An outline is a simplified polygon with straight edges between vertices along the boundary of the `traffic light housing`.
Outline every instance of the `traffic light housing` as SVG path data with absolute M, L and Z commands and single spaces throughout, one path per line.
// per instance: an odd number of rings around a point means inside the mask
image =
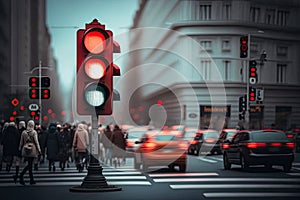
M 30 99 L 39 99 L 40 91 L 41 89 L 41 99 L 49 99 L 50 97 L 50 88 L 49 90 L 50 84 L 50 78 L 48 77 L 41 77 L 41 86 L 40 88 L 39 81 L 39 77 L 35 76 L 29 78 L 29 95 Z
M 248 56 L 248 36 L 241 36 L 240 39 L 240 58 L 247 58 Z
M 252 87 L 249 87 L 249 101 L 252 102 L 256 101 L 256 88 Z
M 249 83 L 252 84 L 256 84 L 258 80 L 257 70 L 256 65 L 257 67 L 257 62 L 254 60 L 250 60 L 249 63 Z
M 118 75 L 119 68 L 113 64 L 113 53 L 116 53 L 117 45 L 113 40 L 113 32 L 105 29 L 105 25 L 100 24 L 95 18 L 90 24 L 86 24 L 86 29 L 79 29 L 77 32 L 77 87 L 76 91 L 77 99 L 77 113 L 81 115 L 91 115 L 93 111 L 98 115 L 108 115 L 112 114 L 113 79 L 113 75 Z
M 245 112 L 247 108 L 247 102 L 246 95 L 239 97 L 239 112 Z

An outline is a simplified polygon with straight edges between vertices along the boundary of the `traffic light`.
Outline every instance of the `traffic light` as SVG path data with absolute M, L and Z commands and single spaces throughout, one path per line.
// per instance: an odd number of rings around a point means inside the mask
M 77 89 L 76 93 L 77 97 L 77 113 L 81 115 L 91 115 L 94 111 L 98 115 L 108 115 L 112 114 L 113 79 L 113 75 L 119 75 L 120 72 L 118 67 L 113 64 L 113 53 L 119 52 L 119 47 L 116 42 L 113 41 L 113 33 L 109 30 L 105 30 L 105 25 L 100 24 L 95 18 L 90 24 L 86 24 L 86 28 L 77 30 Z
M 36 121 L 38 121 L 40 117 L 40 110 L 35 110 L 37 111 L 30 111 L 30 115 L 32 118 L 33 119 Z
M 257 82 L 258 77 L 257 74 L 257 67 L 256 69 L 257 62 L 254 60 L 250 60 L 249 63 L 249 83 L 252 84 L 256 84 Z
M 41 89 L 41 98 L 44 99 L 49 99 L 50 97 L 50 88 L 49 90 L 50 84 L 50 78 L 48 77 L 41 77 L 41 87 L 40 89 L 39 81 L 39 77 L 30 77 L 29 80 L 29 97 L 32 99 L 39 99 L 40 91 Z
M 240 58 L 247 58 L 248 56 L 248 36 L 241 36 L 240 39 Z
M 246 103 L 247 105 L 246 96 L 242 96 L 240 97 L 239 98 L 239 112 L 245 112 L 247 108 L 247 107 Z
M 249 87 L 249 101 L 251 102 L 256 101 L 256 89 L 252 87 Z
M 241 113 L 239 115 L 239 120 L 245 120 L 245 112 Z

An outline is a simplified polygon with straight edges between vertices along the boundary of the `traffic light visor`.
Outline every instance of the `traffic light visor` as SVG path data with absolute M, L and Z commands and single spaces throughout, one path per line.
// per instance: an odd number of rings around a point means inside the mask
M 90 58 L 85 62 L 84 67 L 85 72 L 88 76 L 89 77 L 93 79 L 99 79 L 103 77 L 105 75 L 107 66 L 108 66 L 107 62 L 104 61 L 104 59 L 95 58 L 91 57 L 93 58 Z
M 106 47 L 106 40 L 108 37 L 106 33 L 104 35 L 104 32 L 99 30 L 100 29 L 93 29 L 89 31 L 85 34 L 83 41 L 85 47 L 90 53 L 94 54 L 98 54 L 104 51 Z
M 84 94 L 86 102 L 92 106 L 96 107 L 101 106 L 105 103 L 109 96 L 109 91 L 107 87 L 103 84 L 99 83 L 91 83 L 85 90 L 85 94 Z

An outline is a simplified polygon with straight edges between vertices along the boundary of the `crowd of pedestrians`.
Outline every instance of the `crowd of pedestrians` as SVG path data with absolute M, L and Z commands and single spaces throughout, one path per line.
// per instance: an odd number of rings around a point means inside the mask
M 21 121 L 17 124 L 13 122 L 0 123 L 0 171 L 5 169 L 8 173 L 14 168 L 15 172 L 11 179 L 16 183 L 18 182 L 25 186 L 24 175 L 28 170 L 31 185 L 36 183 L 33 175 L 33 171 L 37 171 L 40 165 L 48 162 L 48 167 L 50 172 L 55 172 L 58 166 L 62 171 L 72 163 L 74 162 L 79 172 L 82 172 L 87 165 L 89 160 L 90 147 L 91 141 L 91 126 L 84 122 L 73 125 L 66 123 L 62 124 L 56 123 L 50 123 L 48 127 L 37 124 L 32 120 L 27 121 L 29 122 Z M 103 129 L 100 124 L 98 129 L 99 141 L 99 161 L 107 165 L 113 165 L 116 167 L 126 163 L 126 133 L 120 129 L 118 125 L 108 125 Z M 30 153 L 27 152 L 27 146 L 30 146 Z M 23 166 L 22 172 L 19 168 Z

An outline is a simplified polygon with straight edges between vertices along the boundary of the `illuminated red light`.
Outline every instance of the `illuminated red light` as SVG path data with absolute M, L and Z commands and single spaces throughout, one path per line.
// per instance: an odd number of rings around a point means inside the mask
M 30 114 L 31 116 L 35 116 L 37 114 L 33 111 L 31 111 Z
M 148 148 L 152 149 L 156 147 L 156 144 L 154 143 L 148 142 L 150 143 L 145 143 L 145 147 Z
M 94 54 L 98 54 L 102 52 L 103 52 L 106 47 L 106 39 L 104 35 L 98 31 L 91 31 L 87 33 L 84 38 L 84 45 L 86 49 L 90 52 Z
M 48 112 L 50 114 L 54 111 L 52 109 L 48 109 L 47 113 Z
M 25 106 L 23 105 L 20 106 L 20 111 L 24 111 L 25 110 Z
M 288 142 L 290 143 L 286 143 L 286 146 L 292 149 L 294 149 L 295 145 L 293 142 Z
M 249 142 L 251 143 L 247 143 L 247 147 L 250 148 L 254 149 L 260 147 L 266 147 L 266 143 L 261 143 Z
M 14 121 L 14 117 L 12 115 L 9 119 L 11 122 Z
M 289 134 L 288 133 L 287 138 L 293 138 L 295 136 L 293 134 Z
M 44 116 L 43 119 L 45 121 L 49 120 L 48 119 L 48 116 Z
M 162 100 L 158 100 L 157 103 L 158 105 L 162 105 L 163 103 L 163 101 Z
M 17 111 L 13 111 L 12 115 L 13 113 L 13 116 L 16 116 L 17 115 Z
M 231 147 L 230 146 L 229 144 L 223 144 L 222 147 L 223 149 L 227 149 Z
M 271 146 L 275 147 L 279 147 L 283 145 L 280 143 L 271 143 Z

